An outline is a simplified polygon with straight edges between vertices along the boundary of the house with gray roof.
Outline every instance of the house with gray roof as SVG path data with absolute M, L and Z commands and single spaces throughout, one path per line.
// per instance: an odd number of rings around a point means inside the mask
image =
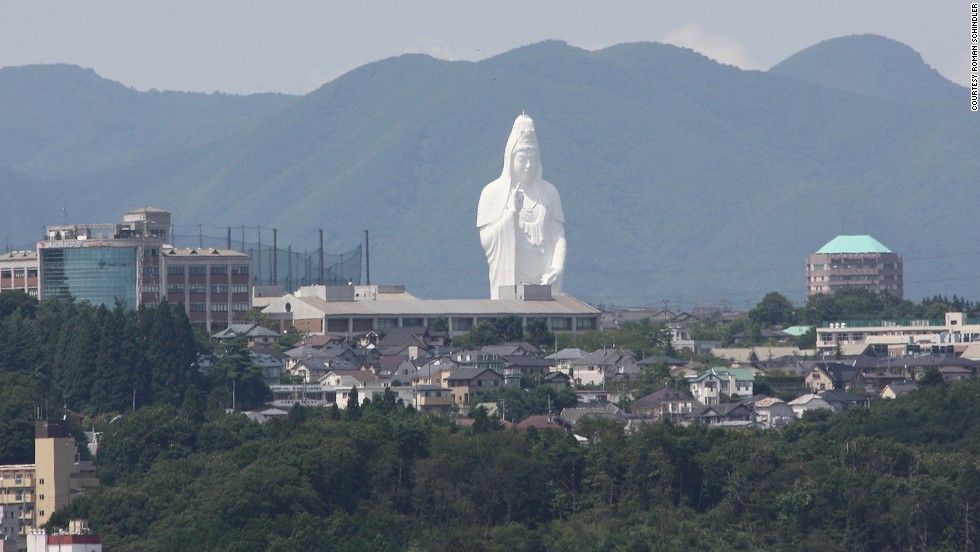
M 264 345 L 270 345 L 276 343 L 279 337 L 277 333 L 256 323 L 250 324 L 233 324 L 218 332 L 211 335 L 211 340 L 217 342 L 229 341 L 239 337 L 245 337 L 250 347 L 257 344 Z
M 576 385 L 589 385 L 602 386 L 613 377 L 626 375 L 632 377 L 640 371 L 632 352 L 617 348 L 604 349 L 595 351 L 583 357 L 571 361 L 570 366 L 572 370 L 572 378 Z

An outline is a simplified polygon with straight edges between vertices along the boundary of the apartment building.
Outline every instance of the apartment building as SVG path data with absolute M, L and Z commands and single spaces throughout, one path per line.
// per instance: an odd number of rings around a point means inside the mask
M 816 252 L 808 257 L 806 263 L 806 297 L 820 293 L 831 294 L 839 289 L 850 287 L 862 287 L 879 293 L 886 292 L 903 299 L 903 271 L 902 258 L 869 235 L 841 235 L 833 239 Z

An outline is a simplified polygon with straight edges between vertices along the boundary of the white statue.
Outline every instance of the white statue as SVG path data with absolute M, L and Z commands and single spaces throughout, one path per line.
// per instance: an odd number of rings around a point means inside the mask
M 477 221 L 481 242 L 488 261 L 491 299 L 499 299 L 499 286 L 511 286 L 522 283 L 551 285 L 553 295 L 561 294 L 566 248 L 564 229 L 564 215 L 559 194 L 553 185 L 543 179 L 538 146 L 532 119 L 522 113 L 515 121 L 504 152 L 504 164 L 501 176 L 483 188 L 478 206 Z

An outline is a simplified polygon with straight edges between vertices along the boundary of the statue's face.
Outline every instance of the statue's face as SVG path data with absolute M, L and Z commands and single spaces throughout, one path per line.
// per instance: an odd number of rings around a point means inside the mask
M 512 172 L 520 180 L 525 180 L 533 177 L 536 173 L 538 161 L 538 154 L 536 150 L 532 149 L 521 149 L 514 153 Z

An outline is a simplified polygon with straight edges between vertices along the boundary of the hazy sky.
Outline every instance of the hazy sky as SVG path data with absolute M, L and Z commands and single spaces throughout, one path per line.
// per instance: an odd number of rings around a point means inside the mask
M 589 50 L 626 42 L 665 42 L 689 47 L 717 60 L 749 69 L 766 69 L 803 48 L 834 37 L 873 32 L 908 44 L 944 76 L 962 85 L 969 81 L 969 2 L 962 0 L 899 0 L 891 1 L 827 0 L 658 1 L 654 0 L 500 0 L 494 1 L 440 0 L 404 1 L 254 0 L 0 0 L 0 67 L 44 63 L 70 63 L 93 69 L 100 75 L 143 91 L 148 89 L 240 93 L 267 92 L 306 93 L 360 65 L 404 53 L 425 53 L 446 60 L 480 60 L 539 40 L 558 39 Z

